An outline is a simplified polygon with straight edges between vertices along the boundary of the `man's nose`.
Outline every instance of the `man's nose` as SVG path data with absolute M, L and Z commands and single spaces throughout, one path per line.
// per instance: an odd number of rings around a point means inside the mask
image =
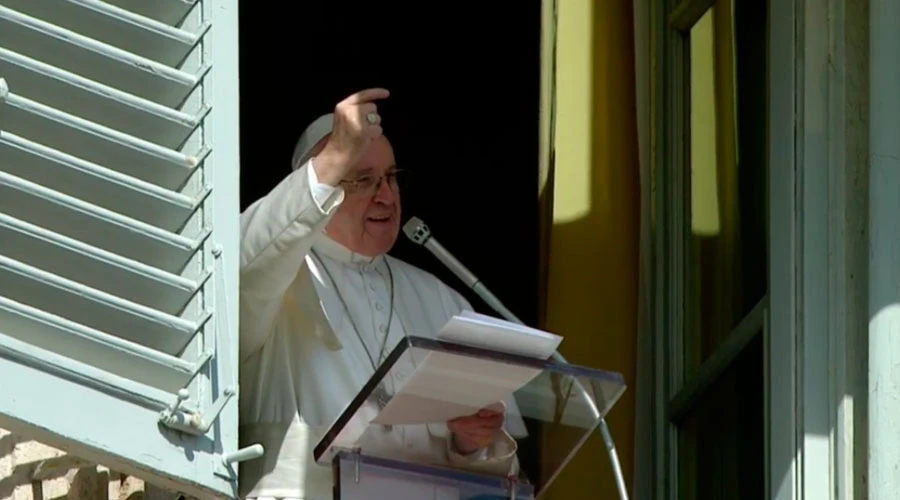
M 395 188 L 387 178 L 382 178 L 376 189 L 374 200 L 381 203 L 391 203 L 396 201 L 398 194 Z

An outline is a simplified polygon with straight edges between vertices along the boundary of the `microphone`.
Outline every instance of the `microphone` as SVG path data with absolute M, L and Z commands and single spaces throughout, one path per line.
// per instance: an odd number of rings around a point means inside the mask
M 430 229 L 420 218 L 412 216 L 402 228 L 405 234 L 413 243 L 424 246 L 428 250 L 493 309 L 509 321 L 522 325 L 526 324 L 519 319 L 494 296 L 481 281 L 432 236 Z M 613 439 L 606 422 L 601 416 L 590 395 L 576 377 L 574 382 L 595 414 L 599 419 L 599 426 L 611 463 L 619 495 L 621 500 L 627 500 L 628 496 L 621 467 Z M 566 360 L 558 351 L 554 351 L 552 356 L 557 362 L 567 364 Z
M 509 321 L 521 324 L 525 324 L 508 309 L 503 304 L 478 278 L 433 237 L 429 228 L 419 217 L 412 217 L 403 227 L 403 231 L 412 242 L 423 246 L 427 249 L 464 283 L 492 308 Z

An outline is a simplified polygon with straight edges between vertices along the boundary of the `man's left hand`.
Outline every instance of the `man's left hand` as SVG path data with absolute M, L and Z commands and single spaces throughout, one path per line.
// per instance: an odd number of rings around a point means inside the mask
M 447 425 L 452 434 L 453 443 L 457 451 L 463 454 L 469 454 L 491 445 L 497 437 L 501 430 L 505 420 L 505 413 L 503 405 L 493 405 L 481 410 L 475 414 L 469 416 L 461 417 L 448 421 Z

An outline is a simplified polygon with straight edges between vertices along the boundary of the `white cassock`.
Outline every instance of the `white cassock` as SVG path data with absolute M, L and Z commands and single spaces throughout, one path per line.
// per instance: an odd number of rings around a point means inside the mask
M 319 183 L 310 162 L 305 163 L 241 215 L 240 310 L 240 439 L 242 446 L 260 443 L 266 448 L 264 457 L 240 464 L 240 497 L 327 500 L 332 498 L 332 468 L 314 463 L 313 449 L 325 432 L 373 374 L 374 368 L 406 335 L 434 336 L 454 314 L 471 307 L 464 298 L 431 274 L 389 256 L 372 258 L 357 254 L 324 235 L 323 228 L 344 198 L 344 190 Z M 464 457 L 453 452 L 448 443 L 446 426 L 396 426 L 379 437 L 378 444 L 390 453 L 402 450 L 404 458 L 430 464 L 447 465 L 504 476 L 517 471 L 516 442 L 505 431 L 492 447 Z M 399 378 L 410 373 L 399 367 L 392 370 Z M 394 284 L 393 313 L 391 309 L 391 276 Z

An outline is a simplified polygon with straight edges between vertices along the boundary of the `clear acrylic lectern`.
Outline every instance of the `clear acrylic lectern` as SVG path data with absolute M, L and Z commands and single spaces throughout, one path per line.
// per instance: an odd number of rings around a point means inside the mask
M 408 337 L 394 349 L 346 410 L 340 415 L 314 450 L 316 462 L 334 468 L 334 498 L 344 500 L 371 499 L 416 500 L 534 499 L 541 496 L 591 434 L 625 390 L 624 378 L 619 374 L 419 337 Z M 516 442 L 514 474 L 487 473 L 449 460 L 447 420 L 475 413 L 500 402 L 506 410 L 505 430 Z

